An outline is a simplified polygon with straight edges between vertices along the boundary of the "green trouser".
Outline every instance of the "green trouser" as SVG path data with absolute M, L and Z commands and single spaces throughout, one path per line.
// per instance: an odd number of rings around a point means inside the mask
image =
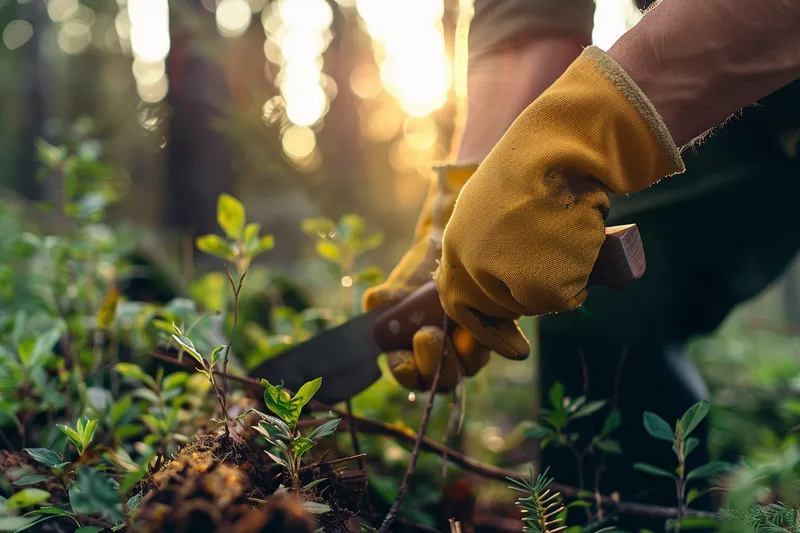
M 608 224 L 636 223 L 640 229 L 647 261 L 647 272 L 642 279 L 623 291 L 592 289 L 584 308 L 576 312 L 543 318 L 540 322 L 540 368 L 543 393 L 557 380 L 566 385 L 567 395 L 582 395 L 585 384 L 580 352 L 587 364 L 588 395 L 595 399 L 613 399 L 616 393 L 623 420 L 619 433 L 624 455 L 608 459 L 603 492 L 619 490 L 624 499 L 674 506 L 674 486 L 668 481 L 634 471 L 633 462 L 646 462 L 671 471 L 676 465 L 670 446 L 647 435 L 642 426 L 643 411 L 653 411 L 672 423 L 691 405 L 707 395 L 703 381 L 681 351 L 687 339 L 714 331 L 734 306 L 758 294 L 781 274 L 800 247 L 800 219 L 796 205 L 800 194 L 800 163 L 787 155 L 775 136 L 782 128 L 797 127 L 797 112 L 791 103 L 796 102 L 800 87 L 796 82 L 765 102 L 763 107 L 750 108 L 702 145 L 684 153 L 687 172 L 630 197 L 613 199 Z M 543 461 L 562 482 L 577 483 L 573 457 L 553 448 L 543 452 Z M 709 460 L 704 445 L 691 455 L 691 464 L 698 465 Z M 584 423 L 584 431 L 598 430 L 601 418 Z M 657 527 L 657 523 L 634 521 L 626 528 Z M 709 428 L 702 426 L 694 435 L 704 441 Z

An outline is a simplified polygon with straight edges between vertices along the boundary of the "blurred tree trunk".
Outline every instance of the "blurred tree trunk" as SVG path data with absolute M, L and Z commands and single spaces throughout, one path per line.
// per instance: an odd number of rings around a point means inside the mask
M 170 82 L 168 101 L 172 109 L 167 138 L 168 176 L 167 224 L 178 228 L 186 235 L 195 236 L 218 231 L 216 220 L 216 201 L 221 193 L 233 191 L 233 172 L 231 166 L 231 152 L 227 137 L 214 127 L 214 122 L 224 118 L 225 110 L 231 103 L 231 94 L 222 68 L 203 52 L 203 48 L 212 46 L 222 37 L 204 31 L 203 36 L 178 30 L 173 34 L 167 69 Z M 196 2 L 192 2 L 198 13 L 209 14 Z

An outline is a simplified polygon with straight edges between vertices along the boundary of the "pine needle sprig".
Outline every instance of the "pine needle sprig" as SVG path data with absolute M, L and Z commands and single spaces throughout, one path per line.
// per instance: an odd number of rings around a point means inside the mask
M 723 508 L 719 512 L 719 517 L 724 523 L 746 527 L 752 531 L 760 533 L 800 533 L 800 510 L 788 508 L 782 502 L 777 504 L 761 505 L 756 504 L 744 510 Z
M 564 523 L 563 512 L 565 508 L 560 493 L 556 491 L 552 491 L 549 487 L 554 479 L 545 477 L 549 468 L 534 478 L 533 468 L 531 465 L 529 478 L 516 479 L 511 477 L 507 478 L 512 484 L 508 487 L 513 490 L 528 495 L 519 497 L 517 503 L 525 515 L 522 519 L 524 533 L 558 533 L 568 528 Z

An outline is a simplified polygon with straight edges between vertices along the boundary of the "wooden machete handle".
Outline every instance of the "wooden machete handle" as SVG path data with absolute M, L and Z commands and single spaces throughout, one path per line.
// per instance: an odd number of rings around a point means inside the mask
M 385 351 L 411 349 L 413 335 L 422 327 L 428 325 L 441 326 L 444 320 L 444 314 L 435 283 L 431 280 L 407 297 L 388 309 L 375 320 L 374 335 L 379 346 Z M 606 237 L 588 281 L 588 286 L 605 286 L 619 290 L 632 282 L 641 278 L 646 268 L 645 256 L 638 227 L 634 224 L 606 228 Z

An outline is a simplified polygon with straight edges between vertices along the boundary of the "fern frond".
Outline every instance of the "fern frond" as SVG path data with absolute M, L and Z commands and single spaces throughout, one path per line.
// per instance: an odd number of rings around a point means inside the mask
M 519 497 L 517 503 L 521 508 L 524 515 L 523 519 L 523 533 L 558 533 L 566 529 L 562 512 L 564 508 L 560 492 L 552 491 L 549 487 L 553 480 L 546 477 L 549 468 L 534 478 L 533 466 L 530 466 L 530 477 L 526 479 L 507 478 L 512 484 L 508 488 L 528 495 Z

